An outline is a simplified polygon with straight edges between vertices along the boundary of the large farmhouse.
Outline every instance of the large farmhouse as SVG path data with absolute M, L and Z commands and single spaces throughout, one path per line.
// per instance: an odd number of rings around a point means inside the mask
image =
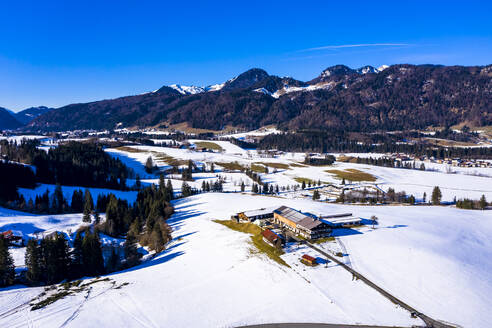
M 329 225 L 322 221 L 308 216 L 286 206 L 282 206 L 273 211 L 274 217 L 274 223 L 280 224 L 293 232 L 305 238 L 314 239 L 325 237 L 330 235 L 331 229 Z

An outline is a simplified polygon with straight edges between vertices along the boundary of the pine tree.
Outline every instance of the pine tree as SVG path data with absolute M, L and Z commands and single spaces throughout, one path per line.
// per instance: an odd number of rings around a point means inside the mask
M 244 192 L 245 190 L 245 186 L 244 181 L 241 181 L 241 192 Z
M 160 193 L 164 193 L 165 191 L 165 184 L 164 175 L 162 174 L 160 174 L 159 179 L 159 191 Z
M 82 235 L 79 230 L 76 234 L 73 244 L 73 249 L 70 254 L 71 260 L 71 268 L 70 270 L 71 274 L 71 278 L 77 278 L 83 276 L 85 273 L 83 258 L 83 253 L 82 246 L 83 240 Z
M 96 276 L 104 273 L 104 262 L 102 254 L 101 244 L 97 233 L 91 233 L 87 231 L 83 239 L 82 244 L 82 250 L 84 267 L 87 274 Z
M 83 211 L 84 203 L 83 194 L 81 190 L 74 190 L 72 197 L 71 203 L 71 207 L 73 212 L 79 213 Z
M 146 161 L 145 167 L 145 171 L 150 174 L 151 173 L 153 172 L 154 168 L 154 166 L 153 161 L 151 156 L 149 156 Z
M 426 203 L 426 198 L 427 196 L 425 191 L 423 194 L 423 203 Z
M 483 194 L 480 199 L 479 202 L 479 207 L 482 211 L 483 210 L 487 207 L 487 202 L 484 194 Z
M 433 206 L 434 205 L 440 205 L 441 203 L 442 194 L 439 187 L 437 186 L 434 187 L 431 197 Z
M 90 215 L 94 208 L 94 205 L 92 196 L 89 190 L 87 189 L 86 188 L 84 198 L 85 198 L 84 202 L 83 221 L 84 222 L 91 222 L 91 220 Z
M 65 202 L 61 186 L 60 184 L 57 184 L 54 191 L 52 200 L 52 204 L 51 208 L 54 213 L 62 213 L 64 208 Z
M 169 201 L 175 198 L 174 197 L 173 187 L 172 183 L 170 179 L 168 179 L 166 184 L 166 188 L 168 195 L 166 199 L 168 201 Z
M 314 190 L 313 195 L 313 200 L 319 200 L 320 198 L 320 194 L 318 190 Z
M 302 187 L 300 188 L 305 189 L 306 187 L 306 183 L 303 179 L 302 183 Z
M 37 285 L 42 282 L 41 259 L 41 252 L 39 244 L 36 239 L 29 239 L 26 248 L 25 258 L 25 262 L 27 270 L 26 274 L 26 278 L 30 285 Z
M 106 268 L 106 272 L 112 272 L 117 271 L 120 267 L 121 262 L 120 257 L 117 252 L 116 249 L 116 247 L 112 247 L 110 256 L 107 262 Z
M 117 236 L 118 230 L 117 231 L 118 217 L 118 202 L 116 198 L 113 194 L 112 195 L 111 193 L 109 202 L 106 208 L 106 220 L 104 224 L 104 229 L 105 233 L 111 236 Z
M 69 250 L 68 243 L 64 235 L 60 233 L 56 233 L 52 238 L 44 238 L 41 242 L 40 247 L 42 256 L 41 257 L 41 271 L 43 272 L 44 282 L 48 284 L 52 284 L 60 281 L 68 276 L 69 270 Z
M 415 204 L 415 197 L 412 195 L 410 195 L 408 199 L 409 204 L 413 204 L 411 205 Z
M 136 247 L 139 231 L 139 224 L 137 220 L 135 220 L 131 225 L 126 237 L 125 244 L 124 242 L 124 247 L 125 263 L 128 268 L 137 264 L 138 264 L 142 255 L 138 252 Z
M 15 279 L 15 268 L 13 259 L 9 251 L 8 246 L 8 241 L 2 236 L 0 236 L 0 287 L 8 286 L 13 284 Z

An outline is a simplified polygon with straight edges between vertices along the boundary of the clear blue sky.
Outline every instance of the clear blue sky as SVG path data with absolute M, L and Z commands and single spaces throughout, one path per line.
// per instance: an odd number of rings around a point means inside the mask
M 252 67 L 261 67 L 271 74 L 308 80 L 318 75 L 324 68 L 336 64 L 345 64 L 353 68 L 368 64 L 376 66 L 396 63 L 460 65 L 484 65 L 492 63 L 492 1 L 267 1 L 123 1 L 69 1 L 27 1 L 17 0 L 0 2 L 0 106 L 15 110 L 41 105 L 57 107 L 71 103 L 90 101 L 146 92 L 171 83 L 205 85 L 222 82 Z

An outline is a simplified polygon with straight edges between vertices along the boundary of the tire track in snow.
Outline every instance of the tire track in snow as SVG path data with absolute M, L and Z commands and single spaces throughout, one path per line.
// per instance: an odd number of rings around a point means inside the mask
M 64 327 L 74 319 L 78 316 L 82 307 L 87 301 L 89 297 L 92 290 L 92 286 L 91 286 L 88 291 L 86 297 L 85 295 L 84 299 L 74 312 L 70 316 L 59 328 Z
M 144 312 L 140 311 L 138 311 L 140 315 L 152 324 L 147 323 L 142 320 L 136 315 L 129 311 L 123 306 L 118 303 L 115 298 L 110 298 L 111 302 L 117 306 L 123 313 L 127 314 L 137 322 L 141 327 L 152 328 L 157 328 L 158 326 L 153 323 L 145 314 Z M 124 293 L 121 293 L 125 295 L 126 296 L 122 299 L 131 299 L 132 302 L 135 306 L 136 304 L 133 300 L 128 294 Z
M 337 242 L 342 250 L 342 252 L 344 255 L 345 258 L 346 256 L 345 264 L 351 268 L 353 268 L 352 265 L 351 259 L 344 244 L 339 237 L 337 237 L 335 238 Z

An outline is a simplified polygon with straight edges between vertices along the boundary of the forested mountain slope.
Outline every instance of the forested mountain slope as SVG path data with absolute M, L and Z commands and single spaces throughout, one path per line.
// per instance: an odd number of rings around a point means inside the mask
M 226 82 L 220 89 L 193 94 L 184 94 L 166 86 L 155 92 L 82 104 L 73 104 L 50 111 L 33 120 L 26 128 L 33 130 L 106 129 L 120 127 L 143 127 L 187 122 L 190 127 L 219 130 L 228 125 L 247 129 L 251 129 L 270 124 L 276 124 L 283 129 L 327 129 L 355 131 L 393 130 L 452 125 L 465 122 L 470 125 L 481 126 L 492 124 L 492 66 L 475 67 L 422 65 L 394 65 L 384 69 L 365 67 L 355 70 L 342 65 L 326 68 L 319 76 L 308 82 L 268 75 L 263 69 L 252 69 Z

